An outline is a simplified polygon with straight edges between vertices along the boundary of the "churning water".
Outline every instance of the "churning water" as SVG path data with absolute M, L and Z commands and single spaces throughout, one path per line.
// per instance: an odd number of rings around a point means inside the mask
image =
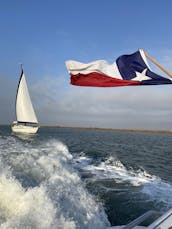
M 119 132 L 91 130 L 77 130 L 64 128 L 41 128 L 37 135 L 30 137 L 18 136 L 12 135 L 9 127 L 1 127 L 0 144 L 0 228 L 5 229 L 23 229 L 27 228 L 52 229 L 58 228 L 63 229 L 72 229 L 76 228 L 81 229 L 104 229 L 114 225 L 125 224 L 146 211 L 151 209 L 163 212 L 172 207 L 172 135 L 168 134 L 158 134 Z

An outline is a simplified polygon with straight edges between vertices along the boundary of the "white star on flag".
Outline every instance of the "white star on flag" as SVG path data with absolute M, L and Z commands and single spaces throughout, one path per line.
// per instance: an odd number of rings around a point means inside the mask
M 138 81 L 149 80 L 153 78 L 148 77 L 146 74 L 147 69 L 148 68 L 144 69 L 141 73 L 136 71 L 135 72 L 137 76 L 131 80 L 135 81 Z

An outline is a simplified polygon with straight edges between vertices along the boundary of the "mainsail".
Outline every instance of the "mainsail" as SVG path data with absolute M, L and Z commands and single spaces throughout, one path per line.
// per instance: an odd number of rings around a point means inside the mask
M 38 123 L 34 110 L 32 104 L 29 93 L 25 77 L 23 69 L 22 70 L 19 82 L 18 87 L 16 98 L 16 113 L 17 121 L 20 122 Z

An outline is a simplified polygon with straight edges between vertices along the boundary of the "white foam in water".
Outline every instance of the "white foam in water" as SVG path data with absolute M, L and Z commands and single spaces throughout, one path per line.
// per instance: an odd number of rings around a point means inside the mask
M 163 181 L 158 177 L 150 174 L 143 170 L 134 171 L 132 168 L 128 170 L 119 160 L 115 159 L 112 157 L 110 157 L 105 161 L 97 165 L 92 164 L 92 160 L 83 155 L 82 155 L 78 157 L 80 158 L 75 159 L 76 168 L 77 167 L 81 168 L 85 171 L 87 171 L 94 175 L 95 175 L 96 179 L 113 179 L 117 183 L 126 183 L 130 184 L 134 186 L 141 186 L 141 192 L 147 195 L 147 198 L 158 203 L 163 203 L 166 209 L 172 207 L 172 184 L 167 183 Z M 163 212 L 163 207 L 162 210 Z
M 89 158 L 83 155 L 83 153 L 80 153 L 79 157 L 73 159 L 74 163 L 75 163 L 75 167 L 80 168 L 82 169 L 86 167 L 86 169 L 88 165 L 89 166 L 92 162 L 91 158 Z
M 22 188 L 21 184 L 18 181 L 11 177 L 9 178 L 1 174 L 0 181 L 0 214 L 1 228 L 35 228 L 36 223 L 38 228 L 52 228 L 55 220 L 55 210 L 53 205 L 46 193 L 46 190 L 42 187 L 38 187 L 26 190 Z
M 157 178 L 157 179 L 150 183 L 148 183 L 143 187 L 142 192 L 149 196 L 150 200 L 153 201 L 158 202 L 156 203 L 161 204 L 162 207 L 161 207 L 160 211 L 165 211 L 170 208 L 172 208 L 172 184 L 167 183 L 163 181 L 162 180 Z
M 70 163 L 72 156 L 64 144 L 55 140 L 50 141 L 41 145 L 35 146 L 35 148 L 31 148 L 30 144 L 19 141 L 12 137 L 7 137 L 6 142 L 7 147 L 0 143 L 0 158 L 1 162 L 0 179 L 0 228 L 5 229 L 10 229 L 14 228 L 19 229 L 31 228 L 42 229 L 72 229 L 79 228 L 97 229 L 106 228 L 109 224 L 107 217 L 101 205 L 97 202 L 93 196 L 89 194 L 76 171 L 75 171 Z M 28 185 L 23 186 L 25 179 L 32 183 L 31 187 Z
M 76 167 L 79 167 L 87 171 L 89 171 L 93 174 L 99 179 L 110 178 L 115 180 L 115 182 L 120 183 L 124 183 L 128 182 L 135 186 L 138 186 L 144 183 L 148 183 L 156 179 L 156 177 L 154 176 L 152 176 L 145 171 L 140 171 L 142 170 L 137 171 L 131 170 L 133 169 L 127 170 L 126 168 L 120 161 L 113 158 L 114 157 L 109 157 L 106 161 L 102 162 L 98 165 L 91 164 L 91 160 L 83 156 L 80 157 L 82 158 L 79 158 L 76 160 L 78 164 L 77 163 Z

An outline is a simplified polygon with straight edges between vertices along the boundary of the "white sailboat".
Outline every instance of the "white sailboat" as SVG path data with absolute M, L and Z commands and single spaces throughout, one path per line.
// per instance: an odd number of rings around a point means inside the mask
M 14 121 L 11 128 L 13 129 L 11 130 L 15 133 L 35 134 L 38 130 L 39 126 L 38 125 L 38 121 L 33 108 L 29 93 L 25 77 L 24 72 L 22 66 L 21 67 L 21 74 L 18 86 L 16 97 L 16 105 L 15 103 L 16 109 L 16 117 L 17 121 Z

